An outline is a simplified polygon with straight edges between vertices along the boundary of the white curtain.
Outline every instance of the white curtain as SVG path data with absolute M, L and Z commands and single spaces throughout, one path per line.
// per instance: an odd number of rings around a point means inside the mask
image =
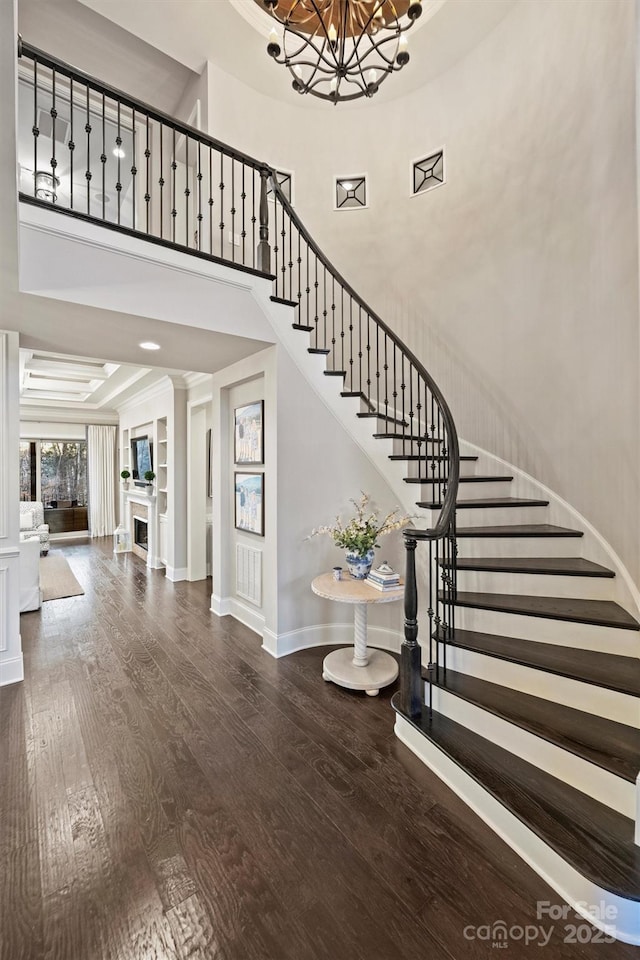
M 89 528 L 91 537 L 111 536 L 115 528 L 115 464 L 116 426 L 89 425 L 87 430 L 88 481 L 89 499 Z

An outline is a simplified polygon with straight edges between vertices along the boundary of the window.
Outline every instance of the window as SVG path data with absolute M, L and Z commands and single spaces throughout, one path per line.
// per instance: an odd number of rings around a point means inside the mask
M 87 462 L 86 441 L 40 441 L 41 499 L 45 506 L 64 508 L 87 505 Z
M 34 501 L 38 499 L 37 495 L 36 478 L 37 474 L 36 467 L 36 445 L 35 441 L 20 441 L 19 461 L 20 481 L 20 501 Z
M 42 501 L 45 511 L 45 521 L 49 526 L 52 534 L 87 530 L 87 445 L 85 440 L 46 440 L 30 441 L 20 441 L 20 499 L 24 501 Z

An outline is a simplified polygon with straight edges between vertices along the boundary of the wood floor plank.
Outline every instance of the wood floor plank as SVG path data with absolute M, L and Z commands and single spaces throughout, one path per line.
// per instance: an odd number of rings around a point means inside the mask
M 5 897 L 0 905 L 0 959 L 9 960 L 413 960 L 417 957 L 482 960 L 493 955 L 490 944 L 465 937 L 465 925 L 503 921 L 509 926 L 535 921 L 535 901 L 559 898 L 456 797 L 394 737 L 389 689 L 370 699 L 321 681 L 321 664 L 327 649 L 309 650 L 278 661 L 265 654 L 257 636 L 235 620 L 210 614 L 210 582 L 172 584 L 131 556 L 114 557 L 110 539 L 64 547 L 86 595 L 48 603 L 22 620 L 27 680 L 0 697 L 0 723 L 7 734 L 0 742 L 0 824 L 6 829 L 0 840 Z M 544 951 L 549 960 L 631 959 L 636 951 L 623 945 L 566 944 L 559 928 Z M 528 959 L 532 949 L 512 941 L 508 956 Z

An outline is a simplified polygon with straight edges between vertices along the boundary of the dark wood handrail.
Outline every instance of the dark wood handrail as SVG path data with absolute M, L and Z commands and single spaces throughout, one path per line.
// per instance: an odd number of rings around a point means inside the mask
M 441 390 L 423 365 L 415 355 L 357 293 L 334 266 L 309 234 L 282 190 L 277 180 L 276 172 L 272 169 L 272 190 L 306 243 L 336 281 L 371 318 L 405 356 L 425 382 L 440 408 L 448 438 L 448 462 L 449 468 L 447 486 L 445 497 L 436 526 L 432 529 L 426 530 L 412 529 L 405 531 L 405 536 L 421 540 L 431 540 L 440 539 L 446 535 L 454 516 L 459 480 L 459 442 L 454 420 L 449 407 Z

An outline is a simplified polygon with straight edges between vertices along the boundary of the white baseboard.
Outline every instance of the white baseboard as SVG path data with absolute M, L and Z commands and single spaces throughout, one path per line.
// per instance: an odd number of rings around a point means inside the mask
M 228 597 L 222 598 L 215 594 L 212 594 L 210 611 L 219 617 L 232 616 L 262 637 L 265 628 L 265 619 L 262 613 L 235 597 Z
M 354 636 L 353 622 L 339 624 L 318 624 L 279 634 L 265 628 L 263 632 L 263 649 L 276 659 L 304 649 L 321 646 L 336 645 L 348 646 L 353 644 Z M 400 653 L 402 638 L 400 634 L 390 629 L 368 625 L 368 642 L 370 646 Z
M 459 796 L 569 904 L 578 914 L 598 928 L 627 943 L 640 945 L 640 924 L 638 918 L 638 903 L 621 897 L 599 887 L 578 872 L 513 814 L 404 718 L 396 714 L 395 733 L 401 741 Z M 616 920 L 601 919 L 588 911 L 587 906 L 602 903 L 611 908 Z
M 185 581 L 188 577 L 188 568 L 174 568 L 166 565 L 165 570 L 165 574 L 167 579 L 173 582 Z
M 19 656 L 6 659 L 0 659 L 0 687 L 18 682 L 23 681 L 24 677 L 24 672 L 23 657 L 21 653 Z

